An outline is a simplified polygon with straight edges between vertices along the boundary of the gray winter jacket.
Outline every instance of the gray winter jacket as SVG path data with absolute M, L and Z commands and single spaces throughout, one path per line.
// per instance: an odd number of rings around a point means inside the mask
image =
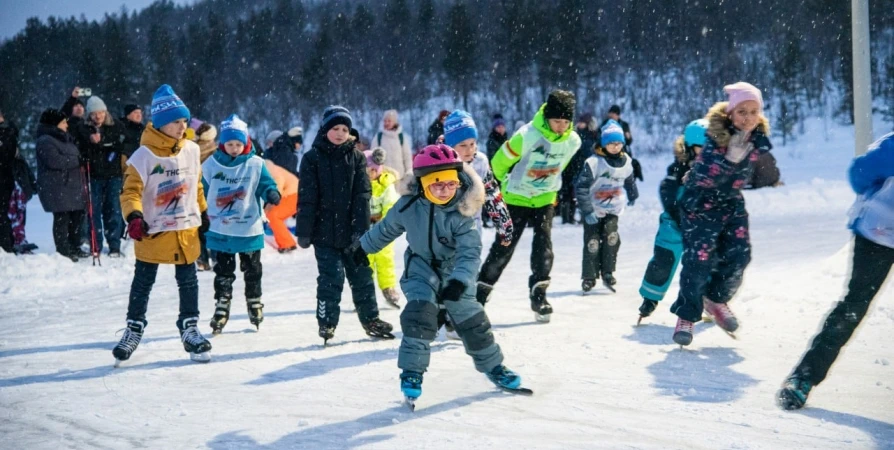
M 86 195 L 79 163 L 79 151 L 69 134 L 53 126 L 40 124 L 37 131 L 36 151 L 38 174 L 39 198 L 45 211 L 50 213 L 84 210 L 86 206 Z
M 467 164 L 459 177 L 462 185 L 453 200 L 442 206 L 435 205 L 422 196 L 417 179 L 412 175 L 405 176 L 400 183 L 399 192 L 402 196 L 385 217 L 360 238 L 360 244 L 368 254 L 375 254 L 406 231 L 408 245 L 404 257 L 404 272 L 401 278 L 401 287 L 408 300 L 430 299 L 433 293 L 438 293 L 448 280 L 455 279 L 463 283 L 469 293 L 474 289 L 479 269 L 482 244 L 474 219 L 484 202 L 484 186 L 480 177 Z

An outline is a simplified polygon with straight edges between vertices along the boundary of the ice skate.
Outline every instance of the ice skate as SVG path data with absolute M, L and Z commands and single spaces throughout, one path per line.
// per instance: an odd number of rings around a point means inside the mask
M 262 303 L 260 298 L 250 298 L 246 299 L 248 316 L 251 324 L 255 326 L 257 331 L 259 329 L 259 325 L 264 321 L 263 310 L 264 304 Z
M 396 337 L 390 332 L 393 330 L 393 326 L 387 322 L 383 321 L 377 317 L 361 324 L 366 332 L 366 334 L 372 337 L 386 339 L 393 339 Z
M 406 403 L 411 412 L 415 410 L 415 401 L 421 396 L 422 390 L 423 375 L 421 373 L 404 370 L 400 375 L 401 385 L 401 390 L 404 396 Z
M 640 315 L 636 325 L 640 325 L 643 318 L 649 317 L 656 308 L 658 303 L 657 301 L 651 300 L 644 298 L 643 302 L 639 308 Z
M 549 323 L 551 319 L 551 314 L 553 313 L 553 309 L 546 297 L 546 290 L 549 285 L 549 281 L 547 280 L 535 283 L 530 292 L 531 309 L 535 312 L 535 321 L 542 323 Z
M 215 305 L 215 312 L 210 322 L 210 326 L 212 330 L 212 335 L 219 335 L 228 321 L 230 311 L 231 301 L 228 297 L 219 297 Z
M 584 294 L 585 293 L 589 292 L 595 287 L 596 283 L 596 282 L 595 278 L 584 278 L 581 282 L 581 288 Z
M 704 310 L 707 314 L 713 317 L 715 323 L 732 337 L 735 338 L 734 332 L 738 329 L 739 325 L 736 317 L 726 303 L 716 303 L 706 298 L 703 298 Z
M 117 345 L 113 350 L 113 356 L 116 358 L 115 367 L 119 366 L 121 362 L 128 360 L 138 346 L 141 341 L 145 325 L 145 322 L 133 320 L 128 320 L 121 339 Z
M 500 389 L 514 394 L 529 395 L 534 393 L 529 389 L 521 387 L 521 377 L 516 373 L 512 371 L 503 365 L 499 365 L 486 374 L 488 378 L 492 382 Z
M 693 339 L 694 323 L 680 318 L 679 317 L 674 331 L 673 338 L 674 342 L 678 344 L 682 347 L 690 345 Z
M 329 326 L 319 326 L 318 336 L 324 339 L 324 346 L 327 345 L 328 341 L 334 337 L 335 327 Z
M 397 309 L 401 308 L 399 304 L 400 296 L 396 288 L 391 287 L 382 290 L 383 295 L 387 303 L 391 306 Z
M 210 351 L 211 349 L 211 343 L 205 339 L 197 327 L 198 317 L 191 317 L 180 320 L 178 326 L 185 351 L 190 354 L 190 359 L 197 362 L 201 362 L 205 363 L 210 361 L 211 357 Z
M 809 393 L 813 386 L 804 378 L 797 375 L 791 375 L 784 383 L 782 387 L 778 392 L 776 396 L 776 400 L 779 407 L 785 410 L 794 410 L 801 409 L 806 403 Z
M 602 278 L 604 287 L 608 289 L 615 294 L 616 290 L 614 286 L 618 283 L 612 273 L 606 272 L 602 274 Z

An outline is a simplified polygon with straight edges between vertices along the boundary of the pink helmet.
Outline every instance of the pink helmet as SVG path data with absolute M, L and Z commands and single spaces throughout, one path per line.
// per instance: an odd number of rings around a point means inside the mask
M 435 144 L 424 147 L 414 156 L 413 163 L 413 172 L 416 177 L 422 177 L 431 173 L 443 170 L 453 169 L 461 171 L 463 167 L 463 163 L 456 151 L 446 144 Z

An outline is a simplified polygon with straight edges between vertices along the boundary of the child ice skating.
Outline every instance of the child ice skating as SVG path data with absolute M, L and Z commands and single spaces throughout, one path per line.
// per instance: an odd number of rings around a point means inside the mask
M 478 151 L 477 141 L 478 137 L 476 124 L 468 112 L 457 109 L 446 118 L 445 125 L 444 143 L 455 150 L 462 161 L 473 169 L 483 182 L 485 191 L 485 201 L 481 209 L 476 213 L 474 217 L 479 233 L 482 233 L 482 211 L 494 225 L 496 232 L 495 241 L 505 247 L 511 244 L 514 230 L 511 218 L 492 170 L 486 156 Z
M 518 129 L 510 140 L 506 141 L 491 162 L 495 177 L 500 180 L 504 199 L 513 222 L 513 236 L 509 246 L 494 242 L 480 272 L 476 295 L 481 304 L 487 301 L 495 284 L 508 264 L 524 230 L 530 224 L 535 228 L 530 262 L 532 271 L 528 284 L 530 305 L 538 321 L 549 322 L 553 309 L 546 297 L 553 261 L 551 229 L 557 193 L 561 187 L 561 173 L 580 146 L 580 138 L 571 127 L 576 101 L 573 93 L 557 90 L 550 93 L 547 102 L 540 107 L 532 121 Z
M 399 198 L 395 185 L 399 180 L 399 176 L 396 171 L 384 165 L 385 157 L 385 151 L 380 147 L 363 152 L 367 164 L 366 168 L 371 184 L 370 215 L 370 222 L 373 226 L 384 218 Z M 369 255 L 369 262 L 381 290 L 387 302 L 396 308 L 400 308 L 399 303 L 400 296 L 397 291 L 397 278 L 394 265 L 394 246 L 390 244 L 377 253 Z
M 660 214 L 658 231 L 655 239 L 653 256 L 648 265 L 639 292 L 643 297 L 643 302 L 639 309 L 640 316 L 638 323 L 644 318 L 650 316 L 659 302 L 663 299 L 673 280 L 683 251 L 682 234 L 680 230 L 680 216 L 678 200 L 682 192 L 683 178 L 704 146 L 708 124 L 707 119 L 699 119 L 691 122 L 684 128 L 684 133 L 674 141 L 674 161 L 667 167 L 667 177 L 659 184 L 659 196 L 664 211 Z
M 617 122 L 610 120 L 602 127 L 600 146 L 585 162 L 575 181 L 575 197 L 582 200 L 578 205 L 584 220 L 582 271 L 582 290 L 587 293 L 595 286 L 596 280 L 601 276 L 605 287 L 614 292 L 616 281 L 614 274 L 620 243 L 620 237 L 618 233 L 618 220 L 628 202 L 636 201 L 638 195 L 633 174 L 632 158 L 623 151 L 625 140 L 623 129 Z
M 487 375 L 492 382 L 504 389 L 519 392 L 521 378 L 503 365 L 503 354 L 495 341 L 488 318 L 482 306 L 476 302 L 474 285 L 480 261 L 481 240 L 473 218 L 484 202 L 484 186 L 475 172 L 461 161 L 454 150 L 442 143 L 426 147 L 414 157 L 413 174 L 401 181 L 401 198 L 387 216 L 362 237 L 353 252 L 354 259 L 358 264 L 366 260 L 367 253 L 376 253 L 406 232 L 408 247 L 405 254 L 405 272 L 400 285 L 408 302 L 401 315 L 402 338 L 397 366 L 402 369 L 401 389 L 411 406 L 421 394 L 423 374 L 429 366 L 431 341 L 437 336 L 438 328 L 439 304 L 443 304 L 452 319 L 468 355 L 472 357 L 477 370 Z
M 760 90 L 748 83 L 741 82 L 723 87 L 730 100 L 713 106 L 707 113 L 708 126 L 705 147 L 688 173 L 680 203 L 681 227 L 684 248 L 679 295 L 670 311 L 679 316 L 672 340 L 684 347 L 692 342 L 694 323 L 701 320 L 703 310 L 710 314 L 718 326 L 731 334 L 739 328 L 738 320 L 727 305 L 741 285 L 744 271 L 751 259 L 748 216 L 741 191 L 752 174 L 754 164 L 762 153 L 770 151 L 772 146 L 767 136 L 769 125 L 762 112 L 763 102 Z
M 349 281 L 358 318 L 367 334 L 371 337 L 393 339 L 392 325 L 380 319 L 370 267 L 366 259 L 362 265 L 351 258 L 350 247 L 369 229 L 371 186 L 366 170 L 366 157 L 355 148 L 355 141 L 349 136 L 352 120 L 348 110 L 340 106 L 330 106 L 324 110 L 320 128 L 310 150 L 302 159 L 299 174 L 299 208 L 296 231 L 299 247 L 308 248 L 313 245 L 319 274 L 317 281 L 317 317 L 319 332 L 325 343 L 334 336 L 335 329 L 339 322 L 341 297 L 345 278 Z
M 281 196 L 262 159 L 254 154 L 246 123 L 234 114 L 220 124 L 220 148 L 202 164 L 202 182 L 208 201 L 208 217 L 210 225 L 205 235 L 207 249 L 218 252 L 213 267 L 215 273 L 214 284 L 215 312 L 210 324 L 214 334 L 219 334 L 228 322 L 233 291 L 237 253 L 240 261 L 240 270 L 244 273 L 246 305 L 250 322 L 258 329 L 263 320 L 261 251 L 264 246 L 261 201 L 265 200 L 270 205 L 280 204 Z
M 894 133 L 885 136 L 871 145 L 868 152 L 854 160 L 849 170 L 850 184 L 858 197 L 851 211 L 849 226 L 854 234 L 853 254 L 848 292 L 828 314 L 821 329 L 777 395 L 777 402 L 783 409 L 790 410 L 803 408 L 812 389 L 824 380 L 843 347 L 847 343 L 866 314 L 873 299 L 883 287 L 894 263 Z
M 199 255 L 200 245 L 198 234 L 200 227 L 207 228 L 206 204 L 201 179 L 199 147 L 184 137 L 190 112 L 171 87 L 165 84 L 158 88 L 153 97 L 151 109 L 152 122 L 147 125 L 141 137 L 141 147 L 128 159 L 123 190 L 120 195 L 121 207 L 128 223 L 127 232 L 135 242 L 136 266 L 130 293 L 127 316 L 127 326 L 119 343 L 112 352 L 118 361 L 128 360 L 137 347 L 147 324 L 146 313 L 150 293 L 155 280 L 159 264 L 173 264 L 180 297 L 180 314 L 176 322 L 184 348 L 194 361 L 209 362 L 211 345 L 199 331 L 198 285 L 195 262 Z

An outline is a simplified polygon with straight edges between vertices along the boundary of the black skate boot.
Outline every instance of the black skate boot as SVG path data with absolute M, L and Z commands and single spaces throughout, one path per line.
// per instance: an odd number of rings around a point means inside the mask
M 493 286 L 483 282 L 479 281 L 477 284 L 476 300 L 483 306 L 489 301 L 493 287 Z
M 801 409 L 806 403 L 809 393 L 813 386 L 806 378 L 799 375 L 791 375 L 784 383 L 776 397 L 777 403 L 779 407 L 785 410 L 794 410 Z
M 210 326 L 212 329 L 212 334 L 216 335 L 220 334 L 227 323 L 230 313 L 231 299 L 227 297 L 221 297 L 217 299 L 215 306 L 215 312 L 210 322 Z
M 324 339 L 324 347 L 328 341 L 334 337 L 335 327 L 326 325 L 328 326 L 319 326 L 318 336 Z
M 614 274 L 607 272 L 602 273 L 603 285 L 612 292 L 616 292 L 614 287 L 617 283 L 617 281 L 613 275 Z
M 549 323 L 551 319 L 551 315 L 553 310 L 546 297 L 546 291 L 550 283 L 549 279 L 535 283 L 532 287 L 530 293 L 531 308 L 535 313 L 535 320 L 542 323 Z
M 128 320 L 127 325 L 121 339 L 117 345 L 113 350 L 113 355 L 116 359 L 115 367 L 119 366 L 120 362 L 128 360 L 140 343 L 146 323 L 144 321 Z
M 392 325 L 377 317 L 361 324 L 363 328 L 369 336 L 377 338 L 388 339 L 393 339 L 396 337 L 390 332 L 394 329 Z
M 259 325 L 264 321 L 263 310 L 264 306 L 260 298 L 250 298 L 246 300 L 247 302 L 247 306 L 248 316 L 252 325 L 256 326 L 256 330 L 259 330 Z
M 205 339 L 197 327 L 199 317 L 195 316 L 179 320 L 177 324 L 180 331 L 181 339 L 185 351 L 190 354 L 190 359 L 197 362 L 201 362 L 205 363 L 210 361 L 211 357 L 210 353 L 211 347 L 211 343 Z
M 649 317 L 656 308 L 658 301 L 651 300 L 644 298 L 643 302 L 639 308 L 640 316 L 636 324 L 639 325 L 643 318 Z
M 594 278 L 584 278 L 581 283 L 581 287 L 583 292 L 585 293 L 590 291 L 595 287 L 596 281 Z

